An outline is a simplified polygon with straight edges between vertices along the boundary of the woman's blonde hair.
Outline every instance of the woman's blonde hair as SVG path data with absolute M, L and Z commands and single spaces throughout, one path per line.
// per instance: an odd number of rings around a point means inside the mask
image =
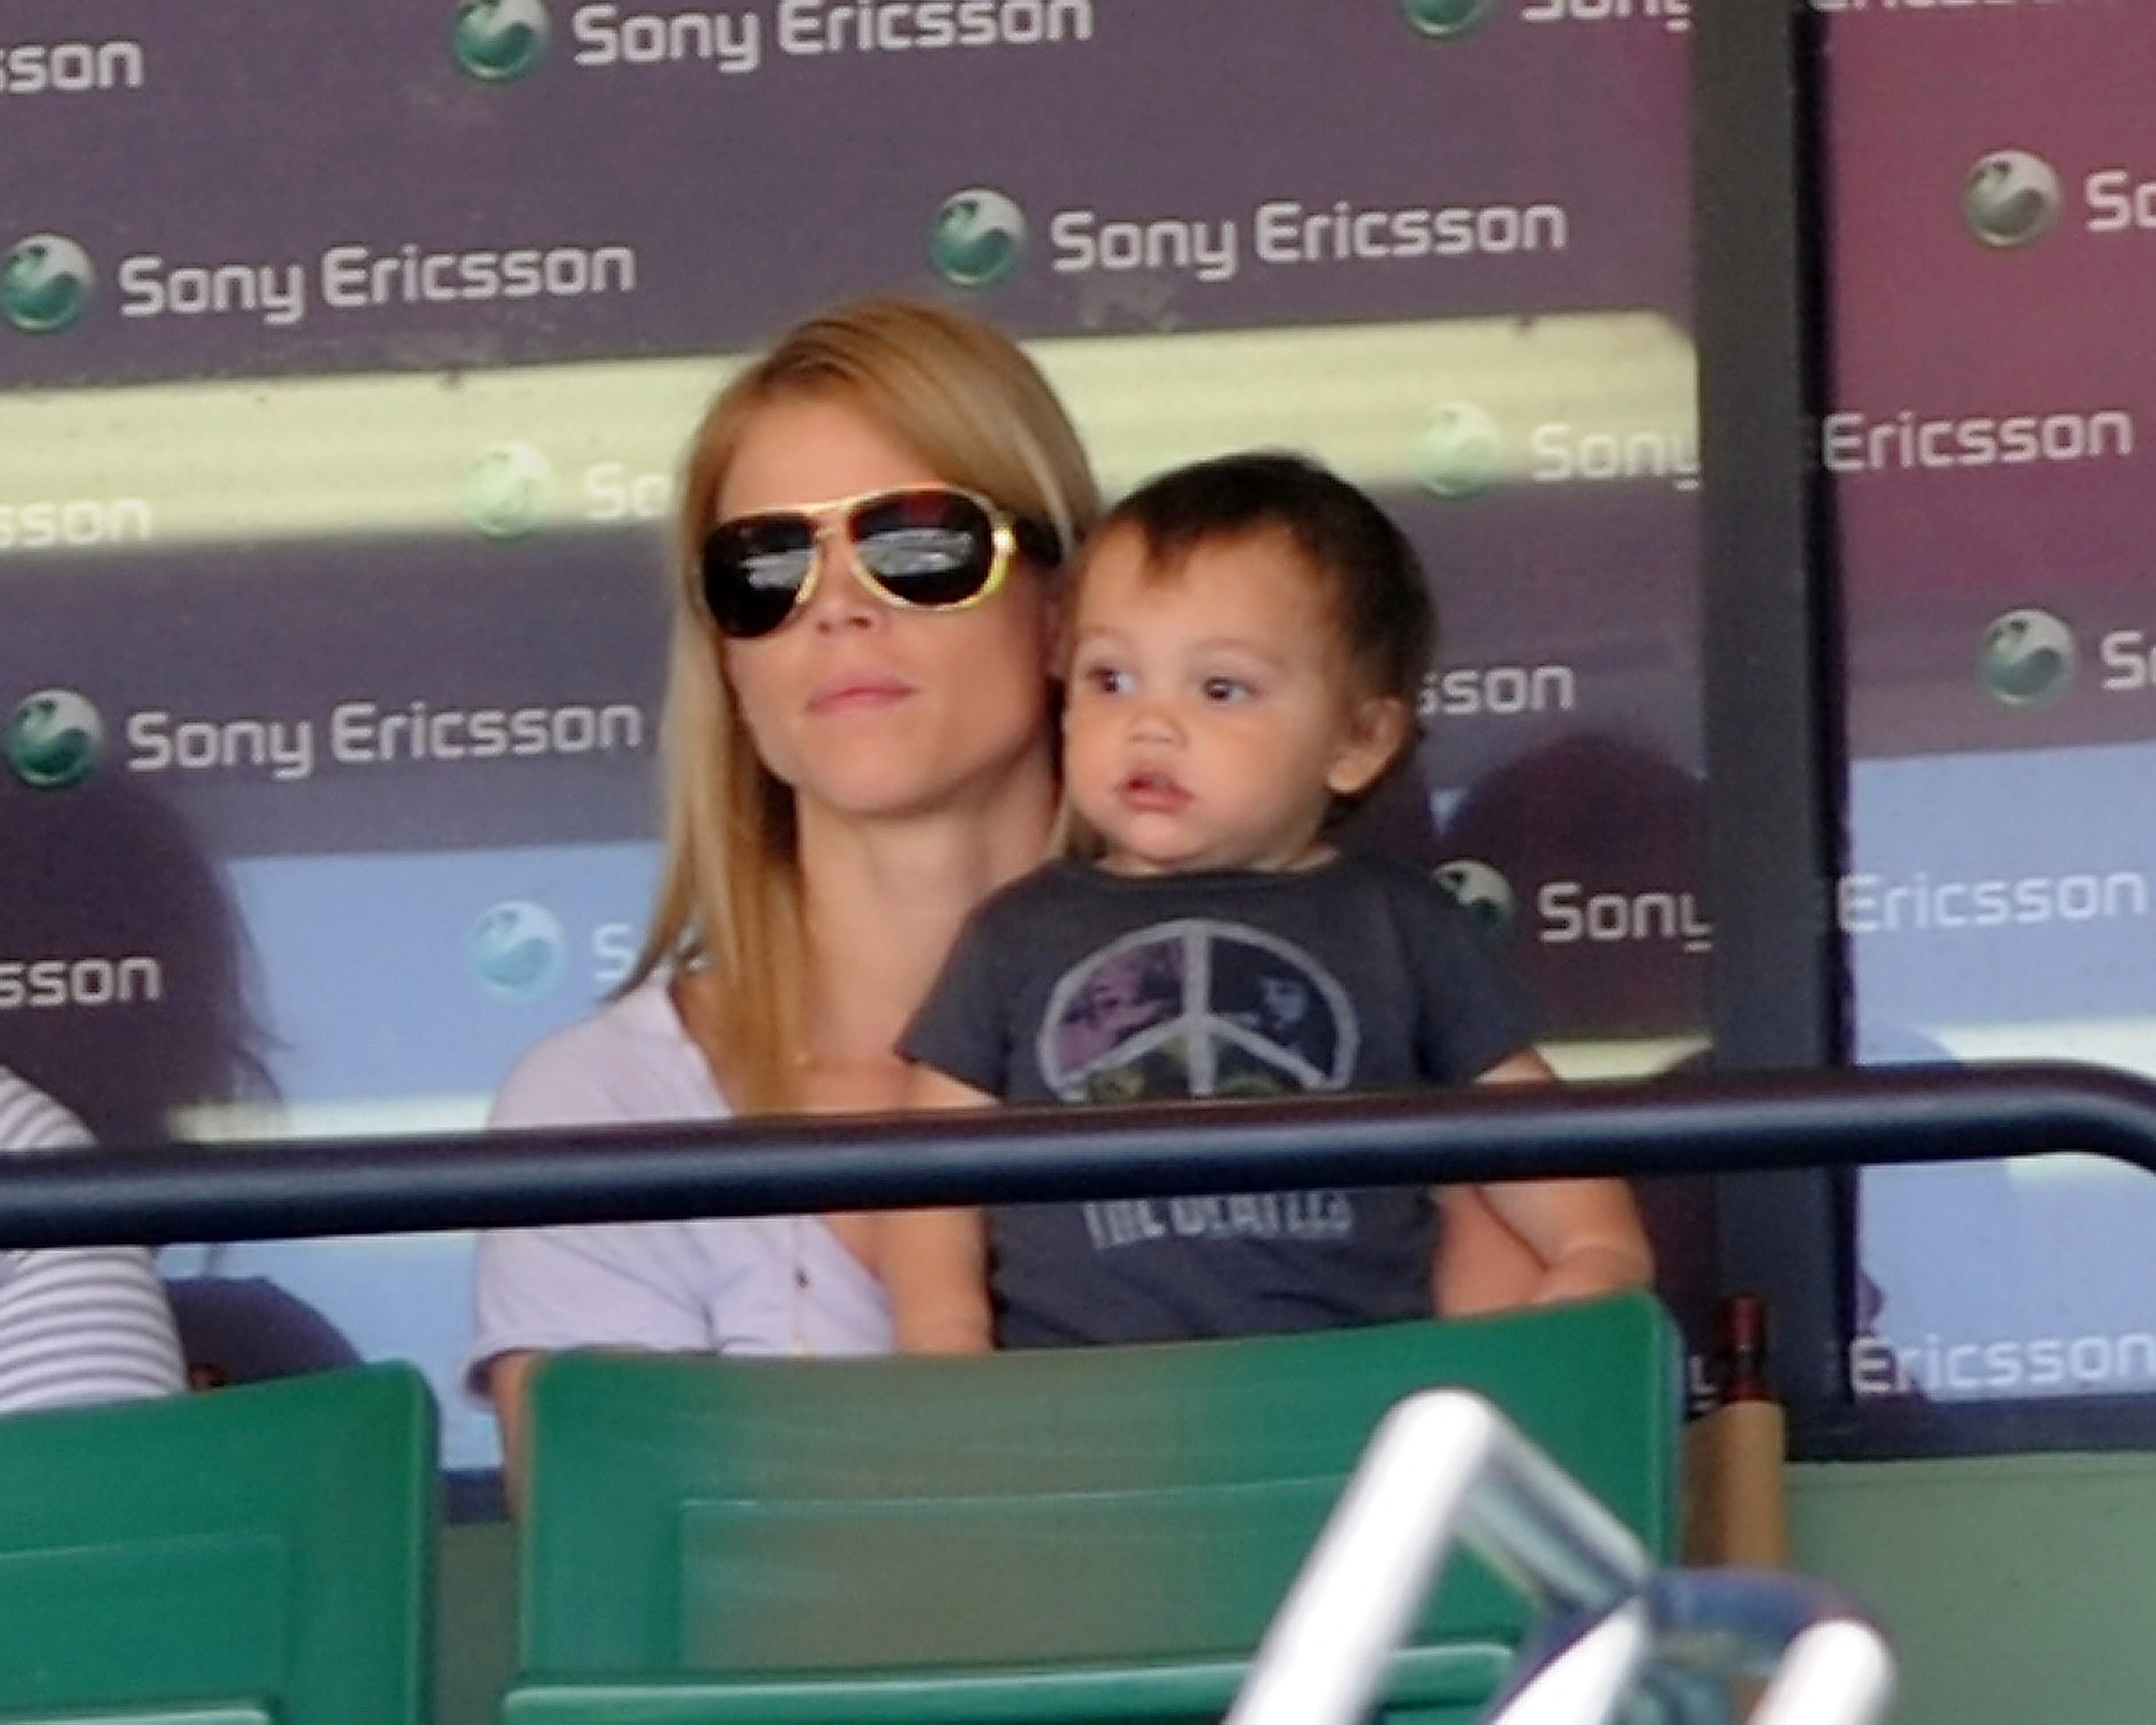
M 701 549 L 732 462 L 750 424 L 770 403 L 807 398 L 839 403 L 923 460 L 940 476 L 1054 528 L 1066 561 L 1099 513 L 1098 495 L 1078 436 L 1050 384 L 1014 342 L 979 321 L 926 302 L 884 296 L 845 305 L 798 325 L 718 393 L 685 454 L 673 564 L 670 665 L 661 729 L 665 854 L 649 932 L 623 990 L 660 973 L 698 968 L 711 974 L 714 1015 L 697 1028 L 723 1050 L 730 1102 L 743 1112 L 782 1110 L 798 1104 L 798 1069 L 805 1052 L 806 952 L 793 790 L 763 768 L 723 674 L 717 637 L 700 599 Z

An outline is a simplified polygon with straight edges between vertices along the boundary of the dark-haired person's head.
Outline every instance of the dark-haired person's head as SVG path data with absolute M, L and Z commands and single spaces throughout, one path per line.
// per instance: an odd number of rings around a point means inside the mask
M 1421 562 L 1408 536 L 1364 491 L 1313 460 L 1286 452 L 1256 451 L 1222 456 L 1172 470 L 1133 490 L 1103 517 L 1094 539 L 1096 547 L 1117 531 L 1135 535 L 1148 568 L 1158 579 L 1173 579 L 1195 549 L 1276 535 L 1286 538 L 1325 593 L 1358 693 L 1397 698 L 1414 711 L 1439 645 L 1438 623 Z
M 1308 459 L 1282 453 L 1253 451 L 1174 469 L 1134 490 L 1105 516 L 1081 557 L 1068 609 L 1064 762 L 1075 850 L 1130 872 L 1297 867 L 1323 854 L 1317 837 L 1370 792 L 1410 752 L 1419 698 L 1435 645 L 1435 612 L 1414 548 L 1381 508 L 1355 486 Z

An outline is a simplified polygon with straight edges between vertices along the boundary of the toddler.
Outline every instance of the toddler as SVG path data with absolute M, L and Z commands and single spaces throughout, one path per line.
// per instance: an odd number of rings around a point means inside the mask
M 1435 624 L 1419 563 L 1404 536 L 1363 492 L 1307 460 L 1254 453 L 1183 467 L 1144 485 L 1106 516 L 1084 553 L 1070 598 L 1064 773 L 1071 853 L 984 901 L 902 1041 L 917 1106 L 1243 1096 L 1546 1078 L 1525 1000 L 1466 911 L 1411 868 L 1336 850 L 1331 829 L 1413 746 L 1417 697 L 1434 653 Z M 1430 1314 L 1436 1286 L 1437 1195 L 1420 1189 L 1324 1190 L 908 1212 L 882 1219 L 877 1249 L 900 1347 L 918 1351 L 1184 1338 L 1363 1323 Z M 1481 1248 L 1494 1238 L 1526 1268 L 1519 1296 L 1548 1301 L 1644 1283 L 1650 1256 L 1623 1183 L 1578 1180 L 1493 1185 L 1448 1196 Z

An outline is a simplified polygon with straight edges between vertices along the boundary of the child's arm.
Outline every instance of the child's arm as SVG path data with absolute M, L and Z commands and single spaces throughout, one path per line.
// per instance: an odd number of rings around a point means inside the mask
M 1580 1178 L 1498 1183 L 1447 1189 L 1441 1196 L 1444 1221 L 1437 1285 L 1440 1308 L 1451 1315 L 1583 1298 L 1650 1284 L 1653 1273 L 1652 1253 L 1628 1186 L 1618 1178 Z M 1540 1055 L 1529 1050 L 1499 1063 L 1476 1081 L 1495 1083 L 1551 1081 L 1556 1076 Z
M 993 1346 L 988 1287 L 985 1218 L 978 1209 L 938 1208 L 884 1212 L 875 1220 L 876 1268 L 891 1303 L 896 1346 L 901 1353 L 957 1353 L 987 1352 Z M 910 1078 L 906 1104 L 911 1109 L 993 1106 L 996 1099 L 927 1067 L 916 1065 Z

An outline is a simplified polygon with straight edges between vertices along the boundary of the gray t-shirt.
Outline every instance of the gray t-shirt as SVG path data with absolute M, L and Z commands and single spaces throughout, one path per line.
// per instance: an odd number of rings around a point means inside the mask
M 1263 1096 L 1312 1091 L 1397 1090 L 1471 1081 L 1529 1044 L 1529 1009 L 1474 922 L 1445 891 L 1404 865 L 1343 856 L 1309 871 L 1122 877 L 1072 862 L 1050 865 L 991 897 L 975 916 L 901 1045 L 906 1055 L 1010 1102 L 1131 1102 L 1163 1098 Z M 999 1338 L 1007 1346 L 1162 1339 L 1305 1329 L 1429 1314 L 1435 1219 L 1425 1190 L 1388 1188 L 1000 1207 L 991 1214 L 993 1277 Z

